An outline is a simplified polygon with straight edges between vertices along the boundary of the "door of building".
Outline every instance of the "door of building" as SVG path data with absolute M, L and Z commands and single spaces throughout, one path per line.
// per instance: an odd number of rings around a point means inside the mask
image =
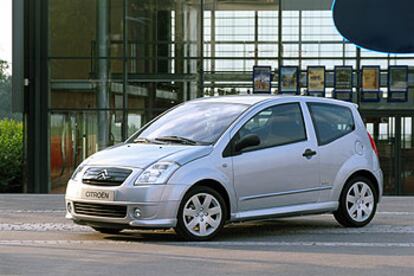
M 367 116 L 364 118 L 368 131 L 373 137 L 378 148 L 380 161 L 384 176 L 384 194 L 389 195 L 414 195 L 414 170 L 413 117 L 389 116 Z
M 414 132 L 413 134 L 414 127 L 414 117 L 402 117 L 401 120 L 401 187 L 401 195 L 414 195 Z

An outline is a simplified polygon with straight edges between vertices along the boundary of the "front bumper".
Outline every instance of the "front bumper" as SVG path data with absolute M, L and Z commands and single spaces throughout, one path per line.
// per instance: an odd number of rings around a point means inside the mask
M 171 228 L 176 226 L 178 209 L 180 204 L 182 194 L 185 192 L 185 186 L 181 185 L 163 185 L 133 186 L 124 185 L 116 187 L 104 187 L 87 185 L 71 181 L 68 185 L 65 199 L 67 208 L 66 218 L 72 220 L 76 223 L 86 225 L 100 227 L 104 226 L 123 229 L 128 228 L 147 228 L 151 229 L 162 228 Z M 126 208 L 125 217 L 110 217 L 92 214 L 82 214 L 78 213 L 75 207 L 75 203 L 92 204 L 104 205 L 106 209 L 109 206 L 122 206 Z M 110 201 L 104 200 L 85 200 L 82 196 L 82 190 L 86 190 L 91 189 L 95 191 L 109 191 L 114 193 L 114 199 Z M 139 215 L 136 214 L 139 209 Z
M 66 205 L 71 204 L 71 211 L 67 211 L 66 218 L 72 220 L 76 223 L 85 225 L 98 226 L 102 224 L 109 225 L 113 224 L 114 227 L 119 228 L 170 228 L 175 227 L 177 222 L 176 217 L 176 210 L 178 210 L 179 201 L 171 201 L 163 203 L 151 203 L 151 204 L 132 202 L 107 202 L 85 201 L 77 199 L 66 198 Z M 97 215 L 91 215 L 77 214 L 73 206 L 74 202 L 89 203 L 97 203 L 105 205 L 109 205 L 126 206 L 127 209 L 125 217 L 121 218 L 106 217 Z M 140 216 L 138 219 L 134 214 L 136 209 L 140 209 Z

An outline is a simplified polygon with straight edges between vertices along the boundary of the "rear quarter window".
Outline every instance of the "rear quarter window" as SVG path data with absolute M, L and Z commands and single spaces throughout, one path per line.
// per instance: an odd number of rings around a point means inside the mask
M 308 105 L 312 119 L 315 129 L 319 145 L 325 145 L 330 143 L 354 131 L 355 127 L 354 117 L 350 108 L 338 105 L 321 103 L 308 103 Z

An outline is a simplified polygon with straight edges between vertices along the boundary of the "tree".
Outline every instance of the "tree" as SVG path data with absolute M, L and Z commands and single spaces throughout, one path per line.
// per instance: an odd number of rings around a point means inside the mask
M 16 114 L 14 114 L 13 115 L 11 106 L 12 104 L 12 83 L 11 76 L 7 73 L 7 69 L 9 68 L 8 64 L 6 61 L 0 60 L 0 120 L 4 118 L 19 120 L 21 120 L 21 116 Z
M 21 121 L 21 116 L 12 113 L 11 103 L 12 101 L 12 84 L 11 77 L 7 72 L 8 66 L 7 62 L 0 60 L 0 192 L 22 192 L 22 182 L 23 146 L 23 124 Z
M 0 60 L 0 82 L 6 81 L 7 77 L 6 71 L 9 67 L 6 61 L 2 60 Z

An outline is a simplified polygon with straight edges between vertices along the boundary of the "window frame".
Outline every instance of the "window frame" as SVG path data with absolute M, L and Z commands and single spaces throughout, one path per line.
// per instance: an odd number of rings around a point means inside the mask
M 355 117 L 353 112 L 351 108 L 342 105 L 329 103 L 315 102 L 307 102 L 306 104 L 309 111 L 309 114 L 311 118 L 313 126 L 315 132 L 318 145 L 319 146 L 324 146 L 329 144 L 352 133 L 356 130 L 356 126 Z M 321 106 L 336 107 L 343 108 L 350 112 L 350 113 L 352 120 L 352 125 L 351 130 L 345 133 L 340 136 L 330 139 L 323 143 L 322 143 L 320 138 L 321 136 L 314 117 L 314 113 L 312 109 L 312 105 L 315 106 Z
M 304 110 L 300 101 L 296 101 L 294 102 L 290 102 L 277 104 L 270 106 L 264 108 L 257 112 L 246 120 L 240 128 L 238 128 L 236 132 L 229 142 L 225 148 L 223 152 L 223 157 L 229 157 L 241 155 L 245 153 L 262 150 L 266 149 L 279 147 L 297 143 L 309 141 L 309 136 L 307 130 L 307 123 L 304 114 Z M 279 107 L 286 105 L 298 105 L 300 113 L 303 124 L 303 128 L 305 137 L 304 138 L 280 144 L 249 149 L 244 150 L 239 152 L 235 151 L 235 144 L 236 138 L 243 127 L 252 119 L 258 115 L 262 112 L 274 108 Z

